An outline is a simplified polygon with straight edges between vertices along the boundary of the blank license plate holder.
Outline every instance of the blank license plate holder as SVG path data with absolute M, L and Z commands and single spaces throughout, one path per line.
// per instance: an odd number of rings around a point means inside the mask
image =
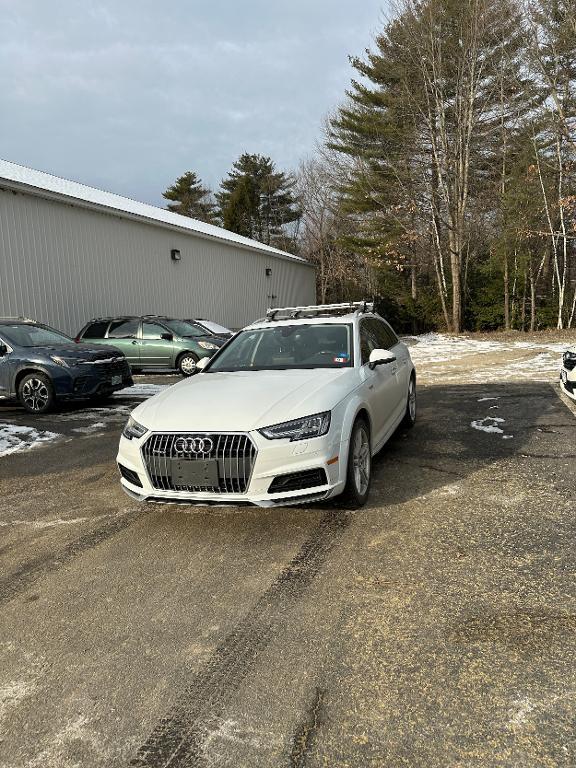
M 217 487 L 219 483 L 218 462 L 216 459 L 208 460 L 196 459 L 192 460 L 186 459 L 173 459 L 171 468 L 173 484 L 181 486 L 212 487 Z

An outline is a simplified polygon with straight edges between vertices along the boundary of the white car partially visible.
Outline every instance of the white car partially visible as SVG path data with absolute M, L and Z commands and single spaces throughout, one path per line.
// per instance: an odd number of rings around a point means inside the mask
M 560 373 L 560 381 L 561 387 L 566 395 L 576 400 L 576 345 L 566 350 L 563 355 L 562 367 Z
M 401 423 L 412 427 L 416 418 L 416 374 L 407 346 L 400 341 L 388 323 L 365 302 L 352 304 L 270 310 L 266 318 L 245 328 L 206 363 L 200 373 L 173 386 L 135 408 L 121 438 L 117 459 L 125 492 L 137 500 L 207 503 L 248 503 L 264 506 L 299 504 L 343 494 L 346 505 L 354 509 L 366 503 L 372 478 L 372 459 Z

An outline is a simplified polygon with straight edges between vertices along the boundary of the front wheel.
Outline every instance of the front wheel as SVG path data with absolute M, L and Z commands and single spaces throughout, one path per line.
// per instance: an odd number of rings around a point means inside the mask
M 48 376 L 42 373 L 30 373 L 23 377 L 18 386 L 18 396 L 21 404 L 28 412 L 38 414 L 46 413 L 53 407 L 55 399 L 52 383 Z
M 350 438 L 347 468 L 347 476 L 346 485 L 342 497 L 343 505 L 349 509 L 357 509 L 365 505 L 369 495 L 371 480 L 371 472 L 372 464 L 371 459 L 370 436 L 368 425 L 364 419 L 360 418 L 354 422 Z
M 179 358 L 178 363 L 178 368 L 182 375 L 186 376 L 190 376 L 196 373 L 197 369 L 198 357 L 194 354 L 190 352 L 186 352 Z
M 406 428 L 412 428 L 416 422 L 417 406 L 415 377 L 412 375 L 410 379 L 407 398 L 406 411 L 403 419 L 402 426 Z

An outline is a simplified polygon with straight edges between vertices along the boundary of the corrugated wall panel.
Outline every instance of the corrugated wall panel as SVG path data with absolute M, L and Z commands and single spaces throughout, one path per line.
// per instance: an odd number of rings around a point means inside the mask
M 263 315 L 269 305 L 311 304 L 315 302 L 315 275 L 310 266 L 180 232 L 30 195 L 0 190 L 0 316 L 27 315 L 74 334 L 92 317 L 127 313 L 206 317 L 232 327 L 240 327 Z M 172 262 L 169 252 L 175 247 L 181 251 L 181 262 Z M 273 269 L 270 277 L 266 276 L 266 267 Z

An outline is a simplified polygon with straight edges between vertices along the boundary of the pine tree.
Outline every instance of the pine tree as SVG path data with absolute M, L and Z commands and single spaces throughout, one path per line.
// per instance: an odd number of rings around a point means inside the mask
M 331 123 L 330 145 L 351 158 L 351 170 L 344 191 L 350 210 L 357 213 L 361 243 L 368 248 L 379 245 L 374 255 L 395 261 L 402 270 L 417 254 L 431 254 L 446 326 L 458 333 L 463 325 L 468 258 L 475 243 L 471 237 L 475 195 L 494 175 L 503 118 L 506 131 L 518 118 L 518 108 L 525 91 L 521 70 L 523 42 L 521 13 L 515 0 L 399 0 L 400 12 L 376 39 L 376 51 L 368 52 L 366 60 L 352 60 L 362 79 L 352 83 L 348 101 Z M 499 109 L 504 97 L 505 111 Z
M 163 193 L 163 197 L 171 202 L 167 205 L 167 209 L 175 213 L 209 223 L 216 223 L 216 206 L 211 200 L 211 191 L 203 186 L 200 180 L 194 172 L 188 171 L 181 176 Z
M 292 176 L 275 170 L 274 164 L 270 158 L 254 154 L 243 153 L 234 164 L 227 178 L 222 181 L 220 190 L 216 195 L 221 220 L 224 228 L 267 244 L 286 243 L 286 226 L 297 221 L 301 214 L 293 192 L 296 181 Z

